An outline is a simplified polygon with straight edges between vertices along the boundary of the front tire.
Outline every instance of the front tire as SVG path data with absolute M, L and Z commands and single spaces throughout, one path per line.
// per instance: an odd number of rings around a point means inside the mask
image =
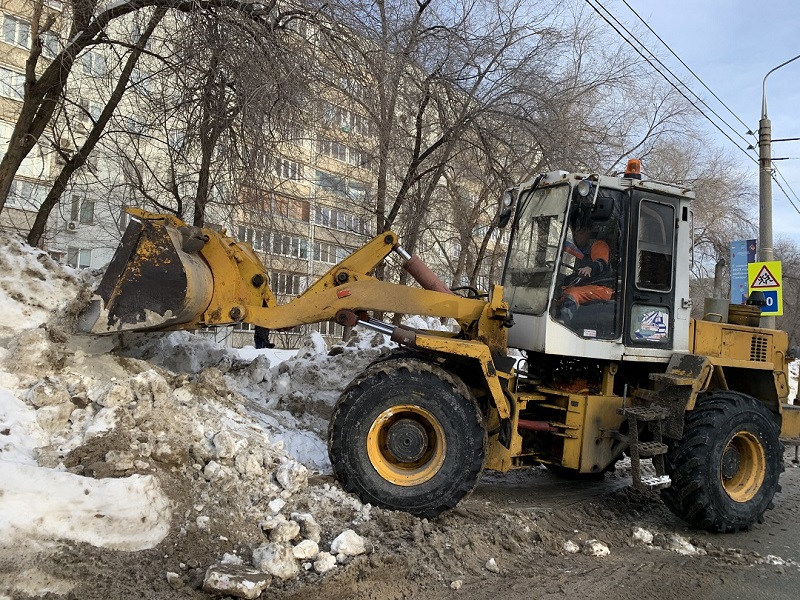
M 699 399 L 694 410 L 686 414 L 683 438 L 671 444 L 665 459 L 666 472 L 672 478 L 672 486 L 660 492 L 663 499 L 672 512 L 693 526 L 711 531 L 732 532 L 744 529 L 761 520 L 765 511 L 772 506 L 773 497 L 779 489 L 779 477 L 783 469 L 783 448 L 779 438 L 779 426 L 773 414 L 757 399 L 735 392 L 722 391 L 711 393 Z
M 365 502 L 430 518 L 453 507 L 474 489 L 484 465 L 487 441 L 482 415 L 475 401 L 463 383 L 430 363 L 413 359 L 398 359 L 376 364 L 364 376 L 357 378 L 338 400 L 329 428 L 329 453 L 334 472 L 344 489 L 357 495 Z

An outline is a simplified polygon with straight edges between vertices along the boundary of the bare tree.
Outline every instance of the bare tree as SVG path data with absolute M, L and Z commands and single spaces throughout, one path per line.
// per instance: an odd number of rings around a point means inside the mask
M 47 17 L 44 0 L 33 0 L 33 16 L 32 20 L 33 42 L 26 64 L 24 92 L 21 108 L 5 154 L 0 162 L 0 212 L 2 211 L 16 172 L 27 155 L 34 147 L 51 121 L 64 93 L 77 57 L 88 48 L 109 42 L 106 31 L 111 24 L 139 11 L 153 7 L 163 7 L 179 13 L 203 13 L 236 12 L 263 31 L 271 32 L 277 29 L 299 11 L 293 8 L 285 10 L 280 9 L 276 0 L 264 3 L 247 0 L 138 0 L 100 5 L 90 0 L 74 0 L 67 6 L 69 27 L 64 46 L 48 65 L 42 61 L 43 38 L 53 25 L 53 20 Z
M 778 328 L 787 332 L 789 336 L 790 347 L 800 347 L 800 248 L 796 242 L 786 239 L 779 239 L 775 248 L 775 257 L 782 262 L 783 296 L 783 315 L 776 318 L 776 323 Z
M 91 129 L 80 149 L 70 155 L 61 149 L 61 155 L 64 160 L 64 164 L 54 183 L 38 211 L 35 219 L 27 238 L 28 244 L 35 246 L 39 244 L 51 212 L 58 202 L 73 174 L 86 163 L 87 158 L 97 144 L 119 103 L 128 85 L 132 73 L 139 59 L 153 32 L 166 13 L 167 9 L 159 6 L 152 14 L 144 31 L 137 42 L 131 50 L 109 98 L 97 120 L 93 122 Z

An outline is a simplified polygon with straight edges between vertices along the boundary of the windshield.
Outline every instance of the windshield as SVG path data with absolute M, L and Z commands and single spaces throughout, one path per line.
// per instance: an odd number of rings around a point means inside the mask
M 524 314 L 541 314 L 546 310 L 548 298 L 556 263 L 559 256 L 560 243 L 570 189 L 568 184 L 521 192 L 519 200 L 520 213 L 513 230 L 508 259 L 503 280 L 505 298 L 513 311 Z

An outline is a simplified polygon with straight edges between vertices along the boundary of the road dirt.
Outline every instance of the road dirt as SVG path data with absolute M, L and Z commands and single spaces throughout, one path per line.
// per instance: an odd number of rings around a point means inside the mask
M 513 600 L 565 598 L 639 600 L 796 598 L 800 583 L 800 514 L 800 470 L 792 464 L 793 450 L 786 452 L 787 471 L 782 475 L 782 489 L 763 523 L 738 534 L 712 534 L 691 529 L 667 510 L 656 493 L 642 493 L 630 489 L 624 466 L 601 480 L 562 480 L 543 468 L 502 475 L 487 473 L 474 493 L 456 509 L 431 522 L 400 513 L 373 509 L 369 519 L 353 527 L 371 546 L 371 551 L 324 575 L 313 575 L 286 582 L 274 581 L 261 597 L 286 600 L 485 599 L 500 597 Z M 223 530 L 170 536 L 155 549 L 136 553 L 114 552 L 76 543 L 1 560 L 0 572 L 6 576 L 50 581 L 51 593 L 39 597 L 83 600 L 212 598 L 200 588 L 205 568 L 225 552 L 235 551 L 244 557 L 258 540 L 246 539 L 253 527 L 231 520 Z M 581 549 L 589 539 L 601 541 L 610 551 L 606 557 L 565 551 L 568 540 Z M 653 543 L 634 542 L 633 533 L 637 527 L 653 534 Z M 167 583 L 166 572 L 179 572 L 183 578 L 177 589 Z M 171 492 L 176 500 L 186 493 L 177 477 Z M 329 478 L 318 478 L 313 485 L 332 483 Z

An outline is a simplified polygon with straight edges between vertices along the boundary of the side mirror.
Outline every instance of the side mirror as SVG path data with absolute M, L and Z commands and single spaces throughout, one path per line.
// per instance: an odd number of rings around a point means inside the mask
M 513 213 L 512 209 L 515 198 L 515 192 L 513 188 L 508 188 L 503 194 L 500 204 L 500 209 L 501 211 L 498 217 L 498 228 L 505 228 L 509 222 Z

